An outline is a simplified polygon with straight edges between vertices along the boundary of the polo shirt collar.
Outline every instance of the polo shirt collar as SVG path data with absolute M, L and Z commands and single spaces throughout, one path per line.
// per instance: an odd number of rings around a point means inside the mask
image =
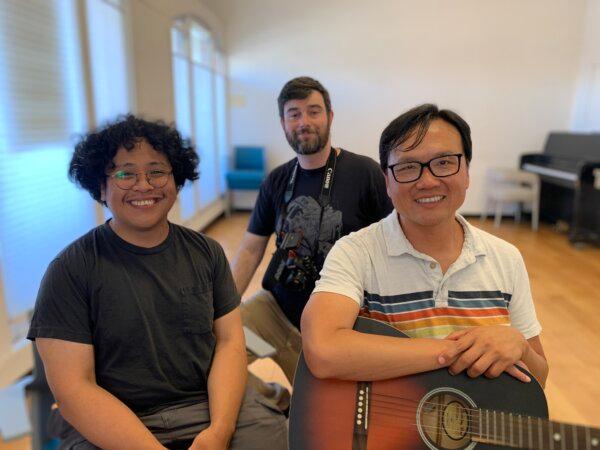
M 414 254 L 417 252 L 405 236 L 400 224 L 397 212 L 394 209 L 383 221 L 383 232 L 387 250 L 388 256 L 398 256 L 405 253 Z
M 465 239 L 463 246 L 463 248 L 468 248 L 472 252 L 474 256 L 479 256 L 486 255 L 485 246 L 477 229 L 470 224 L 464 217 L 459 214 L 456 214 L 456 218 L 462 226 L 464 231 Z
M 415 249 L 406 237 L 400 225 L 397 213 L 394 209 L 383 221 L 383 233 L 386 245 L 388 256 L 398 256 L 407 253 L 419 257 L 423 255 Z M 465 237 L 463 248 L 463 252 L 466 248 L 475 256 L 486 255 L 485 248 L 480 237 L 475 228 L 466 221 L 460 214 L 456 214 L 456 218 L 463 228 Z

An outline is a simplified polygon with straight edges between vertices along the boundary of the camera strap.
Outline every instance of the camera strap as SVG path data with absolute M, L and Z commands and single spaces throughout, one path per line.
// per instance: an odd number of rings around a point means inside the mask
M 321 191 L 319 197 L 319 203 L 321 207 L 320 219 L 319 220 L 319 228 L 317 234 L 317 239 L 320 231 L 323 214 L 325 207 L 330 204 L 331 192 L 333 184 L 336 164 L 337 160 L 336 150 L 332 147 L 326 164 Z M 287 207 L 293 195 L 298 171 L 299 163 L 297 160 L 287 184 L 286 190 L 284 194 L 284 202 L 282 206 L 282 213 L 281 224 L 284 224 L 287 214 Z M 278 235 L 277 240 L 277 245 L 279 245 L 280 238 Z

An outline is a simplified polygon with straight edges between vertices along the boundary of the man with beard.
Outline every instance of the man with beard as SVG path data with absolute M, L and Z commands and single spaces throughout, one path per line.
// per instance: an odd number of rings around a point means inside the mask
M 278 98 L 280 120 L 288 142 L 296 154 L 295 158 L 273 170 L 262 186 L 245 235 L 232 264 L 233 276 L 239 293 L 243 294 L 263 257 L 269 237 L 275 231 L 277 249 L 272 258 L 263 282 L 263 288 L 242 305 L 243 324 L 276 348 L 273 360 L 280 365 L 288 380 L 292 381 L 301 347 L 300 318 L 328 252 L 336 240 L 352 231 L 356 231 L 386 216 L 393 208 L 386 194 L 384 178 L 378 165 L 370 158 L 331 146 L 330 129 L 333 118 L 329 93 L 318 81 L 308 77 L 298 77 L 285 84 Z M 270 398 L 284 411 L 289 405 L 289 393 L 277 385 L 266 385 L 251 375 L 250 380 L 261 393 Z M 248 353 L 249 363 L 257 357 Z

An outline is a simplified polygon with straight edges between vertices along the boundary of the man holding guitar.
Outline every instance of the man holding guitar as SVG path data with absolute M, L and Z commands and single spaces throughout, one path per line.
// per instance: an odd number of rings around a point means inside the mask
M 426 104 L 412 109 L 393 120 L 383 132 L 380 141 L 380 163 L 385 175 L 387 192 L 395 208 L 393 213 L 381 221 L 339 240 L 329 253 L 319 280 L 302 316 L 302 335 L 304 356 L 311 371 L 317 378 L 370 381 L 390 379 L 446 367 L 453 376 L 465 371 L 472 378 L 482 375 L 493 379 L 505 371 L 525 383 L 532 380 L 515 367 L 522 363 L 543 387 L 549 370 L 539 336 L 541 327 L 536 317 L 527 274 L 522 257 L 514 246 L 470 225 L 456 212 L 464 201 L 469 182 L 469 165 L 472 153 L 470 127 L 457 113 Z M 387 322 L 413 339 L 402 339 L 353 331 L 353 325 L 359 315 Z

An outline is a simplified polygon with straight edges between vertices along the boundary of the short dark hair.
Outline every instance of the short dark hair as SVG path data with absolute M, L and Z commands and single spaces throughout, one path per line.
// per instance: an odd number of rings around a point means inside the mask
M 472 145 L 470 128 L 466 121 L 456 113 L 448 109 L 439 110 L 436 104 L 424 104 L 411 109 L 402 114 L 392 121 L 383 131 L 380 139 L 379 148 L 380 163 L 381 167 L 384 171 L 387 169 L 389 154 L 400 145 L 407 141 L 413 134 L 416 130 L 416 137 L 414 142 L 409 149 L 416 147 L 421 143 L 425 136 L 432 120 L 440 119 L 455 127 L 460 134 L 464 153 L 468 164 L 471 160 L 472 154 Z
M 283 87 L 278 97 L 278 105 L 280 118 L 283 118 L 284 114 L 284 104 L 290 100 L 305 99 L 310 95 L 312 91 L 317 91 L 322 95 L 327 113 L 330 113 L 331 109 L 331 103 L 329 93 L 320 82 L 310 77 L 302 76 L 293 79 L 287 82 Z
M 197 169 L 199 158 L 191 143 L 183 139 L 178 131 L 172 125 L 168 125 L 162 121 L 147 121 L 130 114 L 125 116 L 119 116 L 116 121 L 107 124 L 101 128 L 81 137 L 75 148 L 69 167 L 69 178 L 74 182 L 89 192 L 93 199 L 104 204 L 101 199 L 101 188 L 106 182 L 106 171 L 111 167 L 114 156 L 122 146 L 130 152 L 140 140 L 146 140 L 155 151 L 165 154 L 172 168 L 175 184 L 178 190 L 182 187 L 186 180 L 195 181 L 199 176 Z

